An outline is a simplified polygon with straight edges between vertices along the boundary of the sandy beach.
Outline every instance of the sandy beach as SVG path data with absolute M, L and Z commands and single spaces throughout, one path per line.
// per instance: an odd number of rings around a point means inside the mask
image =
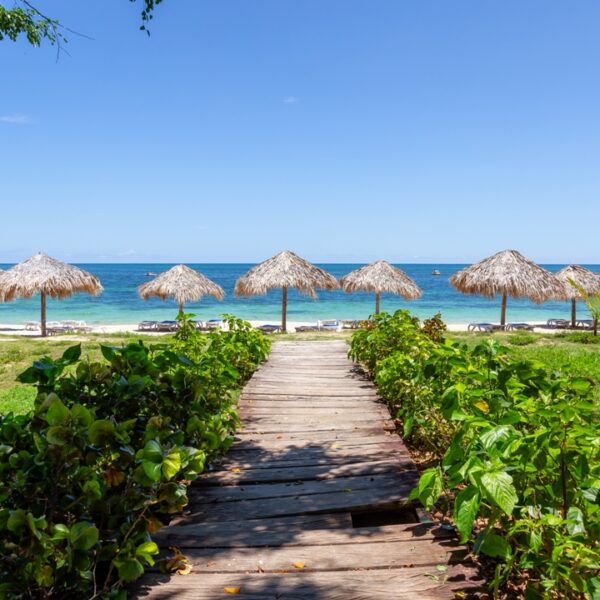
M 91 325 L 92 329 L 89 333 L 98 334 L 137 333 L 154 336 L 159 336 L 166 335 L 166 332 L 139 331 L 137 322 L 127 324 L 111 324 Z M 0 324 L 0 336 L 18 336 L 31 337 L 35 338 L 40 337 L 39 331 L 26 330 L 23 325 L 9 324 Z M 288 333 L 294 333 L 296 327 L 313 326 L 317 323 L 309 321 L 288 321 L 287 325 Z M 468 323 L 448 323 L 447 327 L 449 331 L 460 332 L 468 331 Z M 552 333 L 560 330 L 547 328 L 545 322 L 531 322 L 534 327 L 534 331 L 539 332 Z M 278 321 L 250 320 L 251 325 L 256 327 L 268 324 L 278 324 Z M 63 334 L 50 339 L 64 339 L 65 335 L 71 338 L 76 336 L 80 337 L 86 335 L 79 332 L 74 332 L 73 334 Z M 352 331 L 347 329 L 343 331 Z

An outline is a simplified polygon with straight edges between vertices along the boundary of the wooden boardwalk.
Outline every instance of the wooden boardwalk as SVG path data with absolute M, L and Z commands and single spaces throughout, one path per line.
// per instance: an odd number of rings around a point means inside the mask
M 247 385 L 239 402 L 244 428 L 222 463 L 191 486 L 188 510 L 157 536 L 160 545 L 179 547 L 194 569 L 187 575 L 146 574 L 136 591 L 135 598 L 207 600 L 235 597 L 257 600 L 349 600 L 469 598 L 476 595 L 479 582 L 472 567 L 465 564 L 465 549 L 458 545 L 451 530 L 421 520 L 407 498 L 418 479 L 414 463 L 394 430 L 387 407 L 379 401 L 375 388 L 354 367 L 347 358 L 345 341 L 276 342 L 270 357 Z

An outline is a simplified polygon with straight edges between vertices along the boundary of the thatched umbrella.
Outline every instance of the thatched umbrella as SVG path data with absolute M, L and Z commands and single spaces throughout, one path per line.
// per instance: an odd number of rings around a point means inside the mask
M 462 293 L 469 294 L 478 294 L 492 299 L 497 294 L 502 295 L 501 325 L 506 325 L 506 311 L 507 297 L 527 298 L 538 304 L 551 299 L 564 300 L 568 298 L 563 284 L 552 274 L 514 250 L 507 250 L 498 253 L 464 269 L 453 275 L 450 279 L 451 284 Z
M 382 260 L 376 262 L 358 269 L 349 273 L 340 279 L 340 284 L 347 293 L 358 291 L 375 292 L 376 301 L 375 313 L 379 315 L 381 293 L 390 293 L 398 295 L 408 300 L 415 300 L 422 295 L 421 290 L 413 280 L 401 270 Z
M 152 280 L 138 287 L 138 294 L 145 300 L 153 296 L 165 300 L 171 297 L 176 301 L 179 307 L 179 312 L 182 312 L 184 303 L 201 299 L 205 295 L 210 295 L 219 300 L 224 299 L 225 293 L 221 287 L 200 273 L 180 263 L 167 271 L 160 274 Z
M 235 287 L 235 295 L 242 296 L 264 295 L 269 290 L 275 288 L 282 288 L 282 331 L 286 332 L 287 318 L 287 294 L 288 288 L 292 288 L 313 298 L 317 297 L 314 289 L 319 288 L 332 290 L 339 287 L 338 281 L 330 274 L 289 251 L 284 251 L 278 254 L 254 267 L 243 276 L 237 280 Z
M 31 258 L 5 271 L 0 274 L 0 301 L 10 301 L 20 297 L 29 298 L 39 293 L 41 298 L 41 334 L 44 338 L 47 334 L 46 325 L 46 302 L 47 296 L 57 299 L 62 299 L 68 297 L 77 292 L 85 292 L 95 296 L 103 290 L 98 278 L 83 269 L 65 263 L 50 257 L 43 253 L 39 253 Z
M 586 268 L 576 265 L 569 265 L 557 273 L 556 277 L 565 284 L 567 298 L 571 300 L 571 323 L 572 327 L 576 327 L 576 302 L 581 299 L 581 295 L 570 282 L 571 280 L 578 284 L 583 289 L 590 294 L 595 294 L 600 292 L 600 276 Z

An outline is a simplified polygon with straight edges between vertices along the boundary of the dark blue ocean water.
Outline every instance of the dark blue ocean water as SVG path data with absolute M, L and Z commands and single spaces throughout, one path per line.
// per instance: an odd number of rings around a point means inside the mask
M 146 319 L 160 320 L 173 318 L 177 311 L 176 304 L 155 299 L 143 302 L 137 294 L 137 286 L 149 280 L 148 272 L 160 273 L 174 265 L 168 264 L 81 264 L 80 266 L 100 278 L 105 291 L 95 299 L 82 293 L 62 301 L 48 300 L 48 320 L 75 319 L 94 324 L 117 324 L 134 323 Z M 459 293 L 449 284 L 448 277 L 466 265 L 407 264 L 398 266 L 414 279 L 424 292 L 420 300 L 409 302 L 397 297 L 384 295 L 382 299 L 382 310 L 393 311 L 399 308 L 408 308 L 420 317 L 428 317 L 439 311 L 448 323 L 459 323 L 473 321 L 498 321 L 500 298 L 491 301 L 477 296 L 466 296 Z M 273 291 L 263 297 L 237 298 L 232 294 L 235 281 L 254 265 L 248 264 L 189 264 L 224 287 L 226 294 L 224 301 L 218 302 L 209 297 L 185 307 L 202 319 L 214 318 L 224 313 L 231 313 L 246 319 L 279 321 L 280 315 L 281 291 Z M 289 295 L 288 321 L 312 321 L 329 318 L 350 319 L 367 318 L 375 308 L 373 295 L 364 293 L 348 294 L 341 291 L 319 292 L 315 301 L 292 290 Z M 507 318 L 512 321 L 540 321 L 549 318 L 570 316 L 570 307 L 567 303 L 553 302 L 537 305 L 528 301 L 509 299 Z M 29 299 L 0 304 L 0 323 L 22 323 L 28 320 L 39 320 L 39 296 Z M 321 264 L 321 266 L 338 278 L 361 266 L 356 264 Z M 555 272 L 565 265 L 544 265 L 548 269 Z M 582 302 L 579 309 L 582 319 L 588 315 Z M 599 274 L 600 265 L 585 265 Z M 439 269 L 441 276 L 432 276 L 432 269 Z M 12 265 L 0 265 L 4 269 Z

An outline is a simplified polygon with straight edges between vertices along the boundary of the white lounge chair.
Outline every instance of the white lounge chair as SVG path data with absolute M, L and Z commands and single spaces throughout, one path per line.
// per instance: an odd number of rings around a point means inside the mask
M 341 329 L 341 325 L 340 321 L 333 319 L 328 320 L 317 320 L 317 326 L 320 331 L 338 331 Z
M 36 321 L 27 321 L 24 326 L 25 331 L 39 331 L 41 327 L 40 322 Z
M 559 329 L 569 329 L 571 324 L 569 320 L 563 319 L 548 319 L 547 322 L 546 326 L 550 328 Z

